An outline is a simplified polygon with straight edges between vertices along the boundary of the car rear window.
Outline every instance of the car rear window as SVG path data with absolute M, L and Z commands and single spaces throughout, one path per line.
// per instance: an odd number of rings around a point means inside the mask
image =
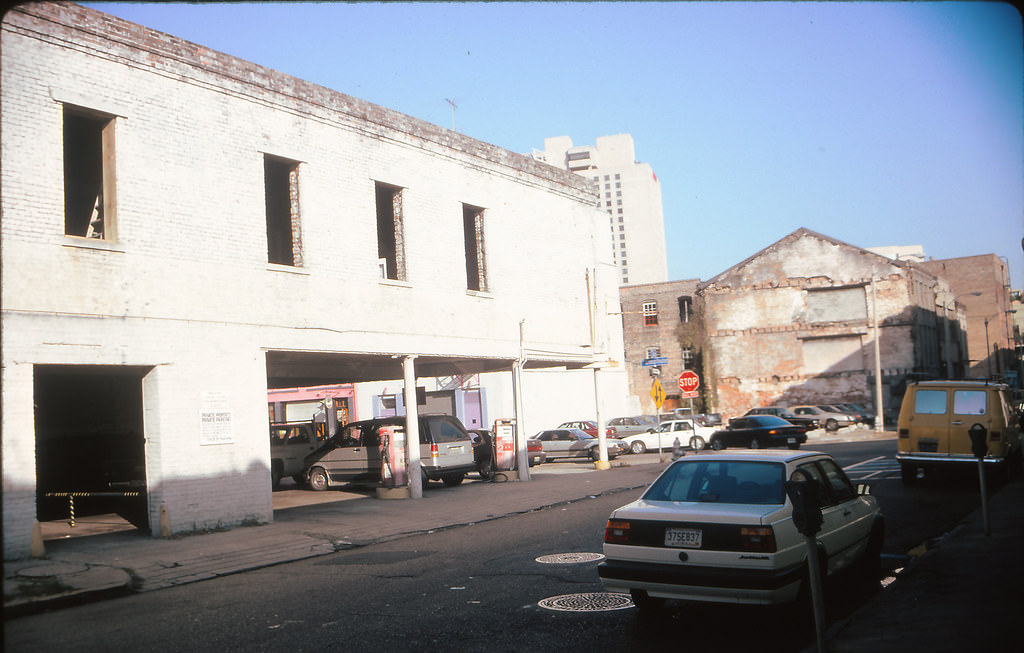
M 987 392 L 983 390 L 954 390 L 954 397 L 953 412 L 957 415 L 985 415 L 987 411 Z
M 947 394 L 945 390 L 930 390 L 918 389 L 915 394 L 915 399 L 914 410 L 916 414 L 945 414 L 946 410 L 946 406 Z
M 785 502 L 784 486 L 785 466 L 780 463 L 753 461 L 678 461 L 656 480 L 643 496 L 645 500 L 654 501 L 713 502 L 764 505 L 779 505 Z

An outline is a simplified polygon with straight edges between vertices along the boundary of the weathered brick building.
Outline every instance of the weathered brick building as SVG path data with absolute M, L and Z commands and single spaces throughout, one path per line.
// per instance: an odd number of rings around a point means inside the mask
M 637 412 L 650 415 L 658 411 L 650 392 L 655 372 L 665 390 L 666 400 L 662 407 L 662 412 L 689 405 L 689 401 L 680 401 L 678 378 L 683 370 L 692 370 L 703 376 L 703 317 L 702 304 L 696 291 L 699 279 L 669 282 L 621 286 L 619 293 L 621 303 L 626 367 L 631 391 L 639 405 Z M 642 362 L 663 357 L 667 362 L 660 366 L 646 365 Z M 702 407 L 699 400 L 694 406 L 697 413 Z M 700 390 L 706 390 L 706 383 Z
M 958 302 L 964 306 L 967 317 L 967 345 L 969 362 L 965 373 L 968 378 L 986 378 L 1007 380 L 1016 385 L 1019 365 L 1016 350 L 1010 292 L 1009 272 L 1005 261 L 994 254 L 979 255 L 926 261 L 919 264 L 922 268 L 947 280 Z
M 415 378 L 471 373 L 519 372 L 523 368 L 579 368 L 595 361 L 595 352 L 621 359 L 621 326 L 597 306 L 617 305 L 617 282 L 603 214 L 591 180 L 369 103 L 74 4 L 25 4 L 5 14 L 2 29 L 2 340 L 3 526 L 5 559 L 28 554 L 34 521 L 54 508 L 46 494 L 89 489 L 120 494 L 120 506 L 139 526 L 179 532 L 272 519 L 267 420 L 267 388 L 397 379 L 407 396 L 415 396 Z M 595 387 L 589 370 L 559 384 L 563 404 L 593 403 Z M 626 396 L 625 374 L 603 373 L 602 390 L 610 397 Z M 529 397 L 519 424 L 528 429 Z
M 715 390 L 715 408 L 731 418 L 755 406 L 848 401 L 874 405 L 876 319 L 884 408 L 890 418 L 908 379 L 944 376 L 962 366 L 964 360 L 962 314 L 946 281 L 911 263 L 890 259 L 806 229 L 800 229 L 698 286 L 697 293 L 703 298 L 707 340 L 705 366 L 709 373 L 708 385 Z

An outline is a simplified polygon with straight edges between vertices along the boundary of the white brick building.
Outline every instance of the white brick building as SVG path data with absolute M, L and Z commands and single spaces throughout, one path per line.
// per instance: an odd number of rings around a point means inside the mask
M 508 374 L 524 356 L 527 367 L 580 368 L 601 358 L 622 359 L 622 334 L 615 315 L 618 276 L 607 247 L 607 214 L 596 209 L 592 181 L 422 121 L 77 5 L 29 4 L 5 14 L 2 35 L 2 401 L 4 554 L 7 559 L 28 555 L 34 519 L 43 519 L 44 493 L 102 488 L 139 494 L 132 519 L 156 533 L 159 522 L 176 532 L 272 519 L 268 465 L 267 387 L 398 379 L 471 372 Z M 558 383 L 569 406 L 594 403 L 593 373 L 566 371 Z M 604 372 L 601 396 L 613 404 L 627 394 L 624 373 Z M 530 397 L 520 418 L 529 431 Z

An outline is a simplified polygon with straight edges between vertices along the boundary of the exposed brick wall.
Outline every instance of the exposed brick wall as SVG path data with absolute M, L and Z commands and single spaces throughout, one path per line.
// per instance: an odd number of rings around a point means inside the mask
M 881 331 L 879 343 L 884 392 L 883 407 L 892 407 L 909 375 L 938 376 L 943 369 L 938 347 L 935 288 L 943 282 L 905 262 L 892 261 L 862 249 L 801 229 L 699 286 L 704 303 L 712 384 L 717 395 L 717 408 L 728 417 L 740 416 L 751 407 L 844 401 L 874 404 L 874 317 L 876 309 Z M 829 312 L 818 316 L 808 294 L 828 292 L 831 288 L 843 294 L 844 302 L 834 308 L 846 317 L 829 319 Z M 809 356 L 829 356 L 830 345 L 834 363 L 825 369 L 817 369 Z M 872 297 L 871 278 L 876 279 Z

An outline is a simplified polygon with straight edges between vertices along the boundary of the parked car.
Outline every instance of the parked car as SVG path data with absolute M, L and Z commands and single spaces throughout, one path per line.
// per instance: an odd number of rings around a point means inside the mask
M 351 482 L 380 480 L 382 452 L 380 430 L 382 426 L 405 426 L 406 417 L 402 416 L 367 420 L 348 424 L 305 459 L 305 476 L 311 488 L 318 491 Z M 472 439 L 458 419 L 448 415 L 427 415 L 419 417 L 420 465 L 423 483 L 433 480 L 441 480 L 448 486 L 460 485 L 468 472 L 476 470 Z
M 658 426 L 657 421 L 652 421 L 643 416 L 631 416 L 629 417 L 619 417 L 609 420 L 607 426 L 613 427 L 616 432 L 616 437 L 620 438 L 637 433 L 652 432 L 656 430 Z
M 623 437 L 622 441 L 631 453 L 642 454 L 649 450 L 658 451 L 662 449 L 673 449 L 677 438 L 682 447 L 688 447 L 698 451 L 704 449 L 708 439 L 715 429 L 699 426 L 694 427 L 692 420 L 669 420 L 664 422 L 653 432 L 647 432 Z
M 816 418 L 804 416 L 799 416 L 794 414 L 787 408 L 774 406 L 770 407 L 763 407 L 753 408 L 747 411 L 744 416 L 759 415 L 774 415 L 799 426 L 803 426 L 807 432 L 813 430 L 820 428 L 820 424 Z
M 846 413 L 838 412 L 833 408 L 826 405 L 804 405 L 800 406 L 790 406 L 789 409 L 797 416 L 813 417 L 819 421 L 826 431 L 834 432 L 840 428 L 851 426 L 854 422 L 853 418 Z
M 596 422 L 591 420 L 582 420 L 576 421 L 564 422 L 557 427 L 558 429 L 574 428 L 585 432 L 595 437 L 598 435 Z M 611 437 L 619 437 L 615 428 L 606 425 L 606 436 Z
M 980 381 L 926 381 L 909 384 L 903 398 L 897 425 L 898 436 L 896 457 L 899 462 L 904 483 L 910 484 L 916 482 L 919 469 L 926 474 L 937 468 L 977 464 L 968 430 L 977 424 L 984 428 L 986 449 L 982 464 L 997 470 L 1003 477 L 1020 470 L 1022 461 L 1022 430 L 1021 417 L 1013 406 L 1008 386 Z
M 665 599 L 765 605 L 792 602 L 808 586 L 806 539 L 793 524 L 792 505 L 784 489 L 786 480 L 801 478 L 819 482 L 823 498 L 821 531 L 816 535 L 822 568 L 829 575 L 852 569 L 866 582 L 878 582 L 885 523 L 878 503 L 865 486 L 855 488 L 831 455 L 813 452 L 773 451 L 738 451 L 680 458 L 667 467 L 639 499 L 612 511 L 606 525 L 603 550 L 606 559 L 597 568 L 606 591 L 629 593 L 640 611 L 656 610 Z
M 779 417 L 768 415 L 755 415 L 730 419 L 728 429 L 715 431 L 710 437 L 709 442 L 712 449 L 717 450 L 738 446 L 756 449 L 760 448 L 783 447 L 797 449 L 808 440 L 804 428 L 793 424 Z
M 713 427 L 722 425 L 723 421 L 721 413 L 710 413 L 708 414 L 697 414 L 695 417 L 695 421 L 702 426 Z
M 308 422 L 278 423 L 270 424 L 271 479 L 273 489 L 279 487 L 280 480 L 285 477 L 290 477 L 299 485 L 305 483 L 305 473 L 304 458 L 322 445 L 327 437 L 320 437 L 312 422 Z
M 852 403 L 845 402 L 829 404 L 848 414 L 854 418 L 856 424 L 863 424 L 870 427 L 874 426 L 874 415 L 861 405 Z
M 529 462 L 528 463 L 530 467 L 546 462 L 546 454 L 540 441 L 533 438 L 527 438 L 527 453 Z
M 552 429 L 539 432 L 531 438 L 540 442 L 547 461 L 554 458 L 588 457 L 596 462 L 600 458 L 599 439 L 577 429 Z M 626 450 L 618 441 L 611 440 L 607 444 L 607 456 L 610 461 Z

